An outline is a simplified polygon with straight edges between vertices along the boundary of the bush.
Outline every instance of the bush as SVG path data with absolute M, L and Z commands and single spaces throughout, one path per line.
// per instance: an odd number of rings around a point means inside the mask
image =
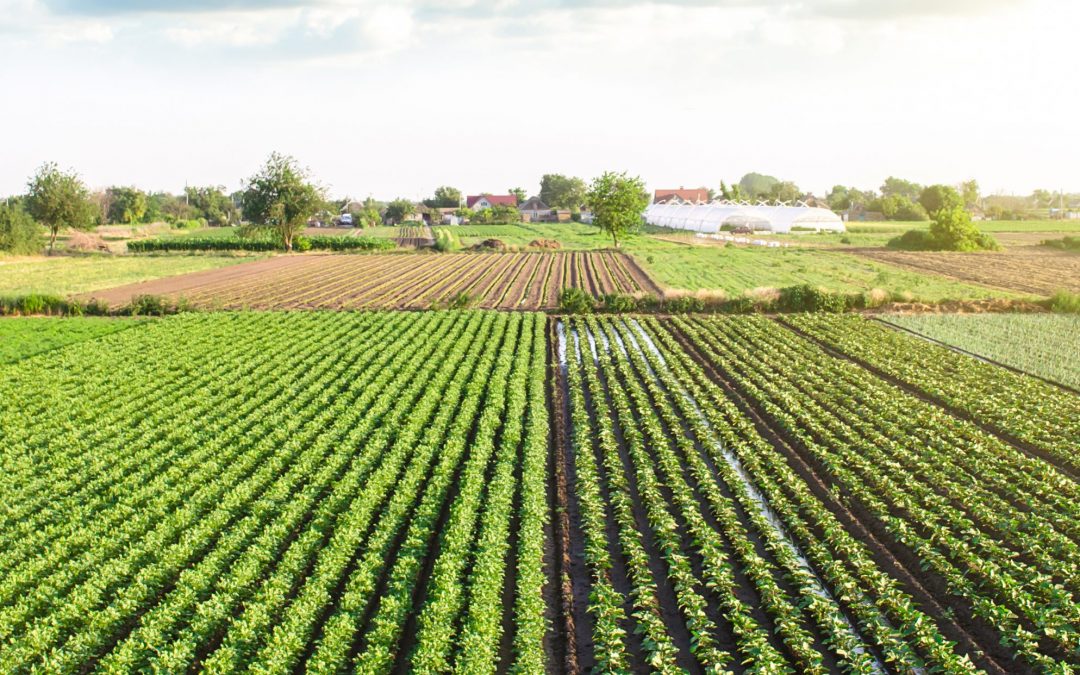
M 776 310 L 790 312 L 826 312 L 837 313 L 845 311 L 856 303 L 844 294 L 830 292 L 807 284 L 781 288 L 779 297 L 776 301 Z
M 927 251 L 952 251 L 967 252 L 983 250 L 1000 250 L 1000 245 L 989 235 L 979 230 L 972 222 L 968 213 L 961 207 L 939 209 L 928 231 L 920 230 L 911 230 L 898 237 L 892 239 L 886 244 L 890 248 L 902 250 Z
M 1080 251 L 1080 236 L 1066 236 L 1060 239 L 1043 240 L 1040 245 L 1059 249 L 1067 251 Z
M 1051 311 L 1062 313 L 1080 314 L 1080 293 L 1076 293 L 1065 290 L 1059 290 L 1048 299 L 1047 304 Z
M 202 227 L 206 227 L 206 219 L 187 219 L 185 220 L 176 220 L 171 223 L 171 227 L 174 229 L 181 229 L 188 230 L 201 229 Z
M 578 288 L 564 288 L 559 296 L 559 307 L 562 312 L 574 314 L 589 313 L 593 311 L 594 307 L 594 298 L 583 290 Z
M 464 309 L 469 307 L 473 302 L 472 296 L 468 293 L 463 291 L 457 294 L 448 302 L 447 307 L 449 309 Z
M 301 235 L 297 235 L 293 241 L 293 251 L 298 252 L 303 252 L 310 251 L 313 245 L 311 238 Z
M 637 299 L 630 295 L 614 293 L 606 294 L 602 297 L 602 307 L 605 312 L 618 313 L 623 313 L 636 311 L 638 307 Z
M 440 252 L 448 252 L 456 250 L 461 247 L 460 241 L 454 233 L 446 229 L 437 229 L 435 232 L 435 239 L 434 248 Z
M 44 244 L 42 237 L 43 232 L 41 227 L 19 206 L 8 204 L 0 204 L 0 250 L 20 255 L 28 255 L 40 253 Z
M 703 299 L 693 296 L 683 296 L 667 300 L 664 304 L 667 311 L 671 313 L 681 313 L 700 312 L 705 310 L 705 303 Z

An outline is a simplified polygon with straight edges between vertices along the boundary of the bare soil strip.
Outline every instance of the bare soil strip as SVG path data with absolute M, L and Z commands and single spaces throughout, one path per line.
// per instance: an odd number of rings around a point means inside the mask
M 139 295 L 156 295 L 189 302 L 192 306 L 211 309 L 424 309 L 451 302 L 458 293 L 467 293 L 469 307 L 534 310 L 556 308 L 561 290 L 574 286 L 594 295 L 610 292 L 633 294 L 641 289 L 659 294 L 659 289 L 628 256 L 616 252 L 572 252 L 550 253 L 465 253 L 448 255 L 372 254 L 313 254 L 282 256 L 256 262 L 124 286 L 79 296 L 83 299 L 93 298 L 113 306 L 123 306 Z
M 1044 295 L 1049 295 L 1062 289 L 1080 293 L 1080 255 L 1032 246 L 1007 249 L 1001 252 L 958 253 L 954 252 L 920 252 L 896 251 L 880 248 L 866 248 L 850 249 L 852 253 L 879 261 L 920 272 L 927 272 L 967 282 L 972 282 L 999 289 Z

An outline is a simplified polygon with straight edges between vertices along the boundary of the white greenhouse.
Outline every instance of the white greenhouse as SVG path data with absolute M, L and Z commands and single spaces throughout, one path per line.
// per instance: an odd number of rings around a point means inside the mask
M 646 222 L 651 225 L 705 233 L 711 233 L 745 227 L 755 231 L 782 233 L 794 231 L 845 231 L 844 223 L 838 215 L 828 209 L 808 206 L 801 202 L 791 205 L 784 203 L 777 204 L 722 201 L 716 201 L 709 203 L 654 203 L 647 208 L 645 214 Z

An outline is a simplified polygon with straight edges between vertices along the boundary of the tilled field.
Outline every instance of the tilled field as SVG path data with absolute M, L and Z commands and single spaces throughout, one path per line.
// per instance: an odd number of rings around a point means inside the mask
M 582 252 L 426 255 L 310 255 L 281 257 L 213 272 L 181 276 L 106 290 L 87 295 L 114 305 L 123 305 L 138 295 L 157 295 L 184 299 L 195 306 L 228 309 L 349 309 L 374 308 L 423 309 L 458 303 L 475 307 L 505 309 L 539 309 L 556 307 L 563 288 L 575 287 L 597 296 L 612 292 L 658 294 L 661 290 L 627 255 L 605 252 Z
M 973 253 L 896 251 L 878 248 L 866 249 L 851 249 L 854 253 L 880 261 L 923 272 L 927 272 L 1003 289 L 1043 295 L 1049 295 L 1058 290 L 1080 291 L 1080 256 L 1073 253 L 1049 250 L 1033 246 L 1022 246 L 999 252 Z

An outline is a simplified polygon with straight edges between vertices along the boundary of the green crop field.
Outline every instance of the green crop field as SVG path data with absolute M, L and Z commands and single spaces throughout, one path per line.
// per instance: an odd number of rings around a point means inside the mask
M 149 256 L 97 255 L 85 255 L 0 259 L 0 295 L 21 295 L 37 293 L 65 296 L 154 279 L 232 265 L 256 259 L 252 256 L 220 255 L 157 255 Z
M 926 336 L 1018 369 L 1080 389 L 1080 316 L 1061 314 L 1012 314 L 932 315 L 898 315 L 886 317 L 888 321 Z
M 0 366 L 0 660 L 6 672 L 738 672 L 1068 672 L 1080 664 L 1080 572 L 1080 396 L 854 315 L 799 315 L 732 317 L 550 316 L 523 311 L 321 312 L 194 312 L 143 322 L 0 320 L 0 336 L 54 347 Z
M 66 345 L 93 339 L 132 327 L 139 322 L 129 319 L 94 317 L 49 318 L 30 317 L 9 317 L 0 319 L 0 364 L 11 363 L 27 357 Z
M 907 293 L 917 299 L 931 301 L 950 298 L 1014 297 L 1018 295 L 955 281 L 931 274 L 910 271 L 841 252 L 822 249 L 706 246 L 689 246 L 645 237 L 628 241 L 626 248 L 653 279 L 663 287 L 690 290 L 719 289 L 730 295 L 739 295 L 754 288 L 788 286 L 806 283 L 835 291 L 862 292 L 877 288 L 897 293 Z

